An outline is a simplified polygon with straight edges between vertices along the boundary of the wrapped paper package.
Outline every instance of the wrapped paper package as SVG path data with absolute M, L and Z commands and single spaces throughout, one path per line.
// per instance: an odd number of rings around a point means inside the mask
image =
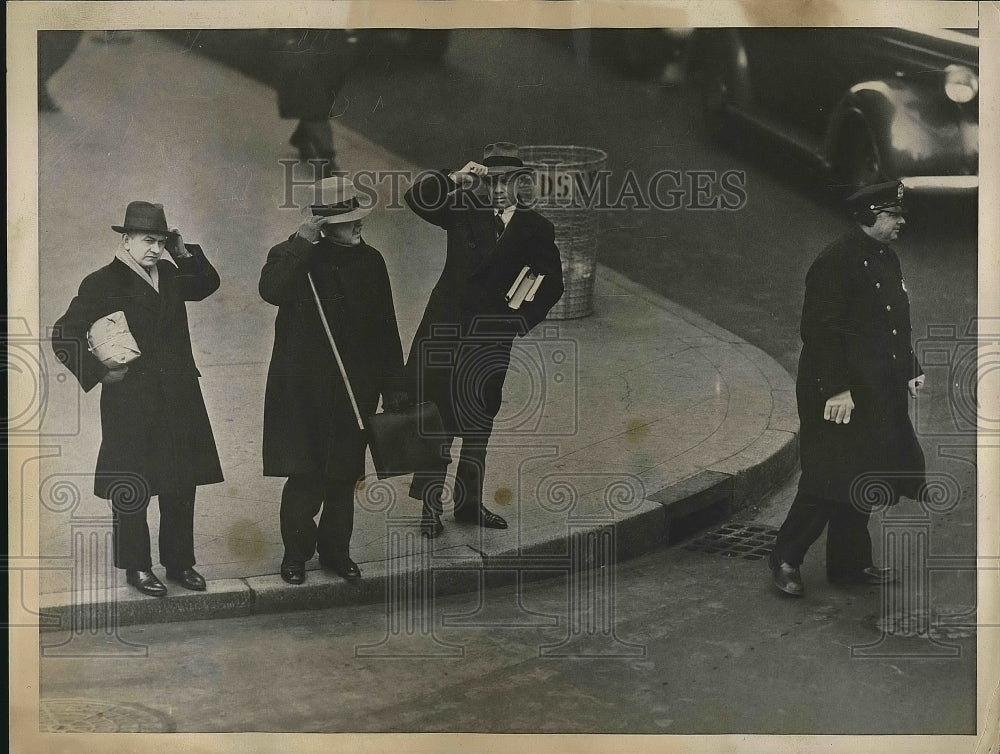
M 123 311 L 117 311 L 101 318 L 94 322 L 87 334 L 89 349 L 92 354 L 107 367 L 113 369 L 129 364 L 140 356 L 140 351 L 136 342 L 130 331 Z

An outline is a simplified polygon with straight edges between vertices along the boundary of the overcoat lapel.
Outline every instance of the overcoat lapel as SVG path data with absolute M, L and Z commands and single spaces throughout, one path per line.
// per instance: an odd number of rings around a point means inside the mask
M 489 245 L 485 247 L 489 250 L 476 269 L 474 274 L 478 274 L 494 263 L 497 259 L 501 258 L 506 250 L 512 248 L 517 248 L 520 238 L 523 234 L 525 220 L 523 211 L 516 209 L 500 238 L 496 239 L 491 210 L 484 225 L 488 228 Z
M 155 312 L 159 312 L 162 296 L 146 282 L 140 279 L 136 273 L 120 260 L 116 259 L 111 263 L 119 282 L 119 295 L 125 298 L 129 298 L 134 303 Z M 161 291 L 165 276 L 160 277 Z

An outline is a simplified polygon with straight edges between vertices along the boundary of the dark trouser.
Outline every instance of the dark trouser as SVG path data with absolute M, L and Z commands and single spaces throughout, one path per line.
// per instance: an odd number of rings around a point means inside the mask
M 456 518 L 475 519 L 482 504 L 483 480 L 490 432 L 464 436 L 456 473 L 454 496 Z M 439 467 L 428 471 L 415 473 L 410 486 L 409 495 L 414 498 L 422 500 L 424 506 L 439 515 L 443 509 L 441 498 L 450 457 L 450 449 L 454 438 L 447 438 L 442 441 L 442 461 Z
M 308 561 L 317 550 L 321 561 L 328 562 L 349 558 L 354 518 L 354 497 L 357 480 L 326 477 L 320 474 L 291 475 L 284 485 L 280 509 L 280 524 L 286 559 Z M 322 507 L 318 528 L 313 519 Z
M 795 567 L 800 566 L 808 549 L 828 525 L 826 561 L 827 575 L 832 578 L 849 577 L 872 565 L 872 544 L 868 529 L 869 513 L 860 511 L 847 502 L 828 500 L 799 491 L 778 533 L 775 551 L 777 558 Z
M 158 498 L 160 512 L 159 539 L 160 563 L 170 571 L 178 571 L 195 566 L 193 538 L 193 519 L 196 488 L 192 486 L 186 489 L 160 492 Z M 129 498 L 135 490 L 128 488 L 122 494 L 112 496 L 114 555 L 115 567 L 131 570 L 149 570 L 151 566 L 150 538 L 146 514 L 150 499 L 149 494 L 133 500 Z

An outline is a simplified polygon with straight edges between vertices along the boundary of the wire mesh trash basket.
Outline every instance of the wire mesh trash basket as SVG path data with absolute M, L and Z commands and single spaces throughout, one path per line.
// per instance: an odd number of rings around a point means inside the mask
M 602 200 L 604 187 L 600 175 L 606 164 L 608 154 L 596 148 L 576 146 L 534 145 L 520 147 L 520 156 L 524 164 L 533 170 L 533 206 L 554 224 L 556 241 L 561 257 L 565 290 L 562 297 L 549 312 L 548 319 L 562 320 L 588 316 L 593 312 L 594 285 L 597 262 L 598 218 L 596 206 Z

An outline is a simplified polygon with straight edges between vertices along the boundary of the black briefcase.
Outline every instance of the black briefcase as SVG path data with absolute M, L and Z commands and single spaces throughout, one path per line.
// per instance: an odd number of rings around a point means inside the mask
M 397 411 L 386 411 L 370 416 L 366 423 L 362 418 L 351 383 L 322 306 L 311 275 L 307 275 L 320 318 L 346 388 L 359 427 L 366 435 L 379 479 L 439 468 L 443 455 L 442 440 L 444 436 L 443 422 L 437 407 L 433 402 L 420 403 Z
M 368 440 L 377 475 L 381 479 L 439 468 L 442 460 L 442 439 L 444 435 L 443 423 L 436 405 L 431 402 L 423 402 L 395 412 L 387 411 L 369 417 L 367 423 Z

